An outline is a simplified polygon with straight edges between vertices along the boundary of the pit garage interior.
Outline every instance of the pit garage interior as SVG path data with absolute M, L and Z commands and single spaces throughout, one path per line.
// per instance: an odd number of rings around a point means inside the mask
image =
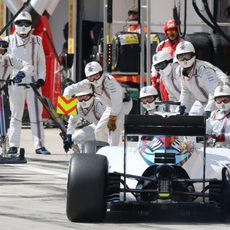
M 70 79 L 76 82 L 84 79 L 84 67 L 87 62 L 91 60 L 99 61 L 103 66 L 105 71 L 111 72 L 120 82 L 130 89 L 130 93 L 134 100 L 134 107 L 131 113 L 141 113 L 138 99 L 139 87 L 145 84 L 150 84 L 151 70 L 151 59 L 159 42 L 165 39 L 163 31 L 163 26 L 164 22 L 171 18 L 175 19 L 181 32 L 181 37 L 192 42 L 195 46 L 198 58 L 210 62 L 218 67 L 228 75 L 230 71 L 230 40 L 229 36 L 230 8 L 230 0 L 195 0 L 191 1 L 183 0 L 124 0 L 70 0 L 66 1 L 54 0 L 47 1 L 37 0 L 26 1 L 24 0 L 1 0 L 1 29 L 5 26 L 17 12 L 23 4 L 28 3 L 25 8 L 32 13 L 34 22 L 33 26 L 35 34 L 39 34 L 42 38 L 46 56 L 47 70 L 47 83 L 43 90 L 44 95 L 48 96 L 56 106 L 57 96 L 61 94 L 64 87 L 68 84 Z M 125 34 L 129 25 L 127 18 L 127 13 L 131 6 L 139 8 L 139 21 L 134 22 L 150 28 L 146 34 L 142 31 L 137 36 L 137 41 L 125 45 L 121 45 L 120 34 Z M 11 22 L 1 36 L 9 35 L 13 30 Z M 49 116 L 44 113 L 44 117 Z

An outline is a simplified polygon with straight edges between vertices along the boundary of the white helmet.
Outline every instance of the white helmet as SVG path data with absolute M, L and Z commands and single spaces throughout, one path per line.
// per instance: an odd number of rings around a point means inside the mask
M 22 11 L 16 18 L 14 21 L 15 25 L 15 29 L 17 33 L 17 34 L 21 35 L 25 35 L 29 33 L 31 31 L 32 27 L 32 18 L 30 14 L 26 11 Z
M 216 99 L 216 97 L 227 96 L 229 96 L 230 98 L 230 88 L 229 86 L 224 84 L 225 85 L 221 85 L 217 86 L 217 87 L 214 92 L 214 99 Z M 216 102 L 216 104 L 217 108 L 221 111 L 226 111 L 230 110 L 230 102 L 224 103 L 225 102 L 219 103 Z
M 101 66 L 98 62 L 94 61 L 93 61 L 89 63 L 85 66 L 85 74 L 87 78 L 88 78 L 101 72 L 102 71 L 102 67 Z M 94 85 L 96 87 L 97 87 L 101 86 L 104 78 L 103 79 L 102 74 L 100 74 L 100 76 L 96 79 L 92 81 L 89 82 Z
M 76 97 L 81 96 L 82 96 L 90 94 L 93 94 L 93 91 L 91 87 L 81 92 L 76 93 L 75 96 L 78 96 Z
M 151 96 L 158 97 L 158 92 L 155 87 L 151 86 L 146 86 L 142 87 L 140 91 L 140 97 L 139 95 L 140 100 L 142 98 Z M 155 99 L 153 102 L 144 104 L 143 102 L 142 105 L 147 111 L 151 111 L 151 110 L 155 109 L 156 105 L 155 107 Z
M 159 52 L 153 55 L 152 62 L 155 69 L 157 71 L 163 76 L 167 76 L 171 73 L 172 69 L 173 58 L 171 56 L 169 52 L 165 51 L 159 51 Z
M 188 41 L 183 41 L 179 43 L 176 48 L 175 54 L 179 64 L 184 68 L 188 68 L 192 66 L 194 63 L 196 58 L 195 53 L 195 49 L 192 43 Z M 192 58 L 188 59 L 189 60 L 185 59 L 180 61 L 179 58 L 181 54 L 185 54 L 187 53 L 192 53 Z
M 90 62 L 85 66 L 85 76 L 88 77 L 96 74 L 102 71 L 102 67 L 101 66 L 98 62 L 94 61 Z
M 142 87 L 140 91 L 140 95 L 139 98 L 141 98 L 149 96 L 158 96 L 158 92 L 155 87 L 151 86 L 145 86 L 143 87 Z
M 92 88 L 90 88 L 86 90 L 78 93 L 74 95 L 78 97 L 80 96 L 91 95 L 91 96 L 88 100 L 78 101 L 79 106 L 80 106 L 85 109 L 91 107 L 92 103 L 93 105 L 94 97 Z

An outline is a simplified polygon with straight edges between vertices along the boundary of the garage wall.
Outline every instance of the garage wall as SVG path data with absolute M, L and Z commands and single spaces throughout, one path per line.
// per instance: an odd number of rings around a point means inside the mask
M 174 1 L 170 0 L 151 0 L 151 27 L 152 31 L 157 32 L 163 32 L 163 23 L 167 20 L 173 17 L 173 13 Z M 56 45 L 58 51 L 61 51 L 62 45 L 64 41 L 62 30 L 64 26 L 68 19 L 68 1 L 66 0 L 65 1 L 61 0 L 50 19 L 50 23 L 54 37 Z M 113 20 L 120 22 L 117 24 L 112 24 L 112 34 L 118 31 L 124 30 L 128 29 L 125 22 L 127 19 L 127 14 L 129 7 L 135 3 L 135 0 L 113 0 Z M 104 0 L 84 0 L 83 15 L 83 20 L 96 21 L 103 21 Z M 187 19 L 187 33 L 200 32 L 211 32 L 210 28 L 205 25 L 196 13 L 192 5 L 192 1 L 187 1 L 188 6 Z M 177 4 L 181 1 L 181 21 L 183 25 L 184 5 L 184 1 L 175 0 Z M 198 7 L 203 10 L 202 2 L 201 0 L 197 0 Z M 213 7 L 213 0 L 209 0 L 210 6 L 211 11 Z M 146 10 L 141 11 L 145 14 Z M 146 1 L 142 1 L 144 5 Z M 183 26 L 181 27 L 182 31 L 183 31 Z
M 58 53 L 61 52 L 62 48 L 62 46 L 65 40 L 64 41 L 63 31 L 62 31 L 66 22 L 68 21 L 68 1 L 66 0 L 61 0 L 57 6 L 52 16 L 51 16 L 49 20 L 52 33 L 57 51 Z

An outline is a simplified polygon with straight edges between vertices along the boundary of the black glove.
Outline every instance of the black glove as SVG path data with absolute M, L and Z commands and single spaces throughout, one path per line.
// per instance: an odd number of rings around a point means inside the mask
M 45 82 L 43 79 L 38 79 L 34 84 L 37 89 L 38 89 L 43 86 L 44 86 Z
M 67 153 L 72 146 L 73 145 L 72 136 L 71 134 L 67 134 L 67 135 L 64 141 L 64 148 Z
M 21 83 L 23 78 L 25 77 L 25 73 L 21 71 L 19 71 L 13 79 L 13 82 L 16 83 Z
M 210 116 L 211 114 L 211 111 L 204 111 L 203 115 L 207 120 Z
M 183 106 L 179 106 L 179 110 L 178 110 L 180 115 L 187 115 L 187 113 L 185 113 L 186 108 L 183 104 Z

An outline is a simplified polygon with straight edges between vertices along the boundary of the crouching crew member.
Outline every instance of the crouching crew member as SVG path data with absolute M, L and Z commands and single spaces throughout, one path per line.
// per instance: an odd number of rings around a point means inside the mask
M 76 115 L 72 115 L 69 117 L 67 129 L 67 137 L 65 141 L 64 142 L 64 148 L 67 152 L 69 148 L 71 148 L 74 143 L 78 144 L 82 144 L 86 141 L 93 140 L 95 140 L 95 135 L 94 133 L 97 125 L 102 115 L 105 110 L 105 107 L 101 100 L 95 97 L 91 88 L 83 92 L 76 94 L 78 100 L 77 109 L 77 113 Z M 83 128 L 75 130 L 78 124 L 78 122 L 82 119 L 83 119 L 89 123 L 89 125 L 83 127 Z
M 206 132 L 208 136 L 214 138 L 216 143 L 221 147 L 225 147 L 229 148 L 230 146 L 230 88 L 228 85 L 224 84 L 219 86 L 215 89 L 214 96 L 214 98 L 217 109 L 212 112 L 210 118 L 206 120 Z
M 117 146 L 119 143 L 121 131 L 123 130 L 124 126 L 124 119 L 125 115 L 131 111 L 132 107 L 132 101 L 125 90 L 121 86 L 113 76 L 107 73 L 103 73 L 101 65 L 98 62 L 92 61 L 85 66 L 85 71 L 86 79 L 83 80 L 75 84 L 73 84 L 65 88 L 64 92 L 64 96 L 70 97 L 82 91 L 92 89 L 94 95 L 100 99 L 104 104 L 106 108 L 99 121 L 97 125 L 95 130 L 95 134 L 96 140 L 101 141 L 108 142 L 110 145 Z M 108 137 L 108 131 L 109 133 L 109 140 Z

